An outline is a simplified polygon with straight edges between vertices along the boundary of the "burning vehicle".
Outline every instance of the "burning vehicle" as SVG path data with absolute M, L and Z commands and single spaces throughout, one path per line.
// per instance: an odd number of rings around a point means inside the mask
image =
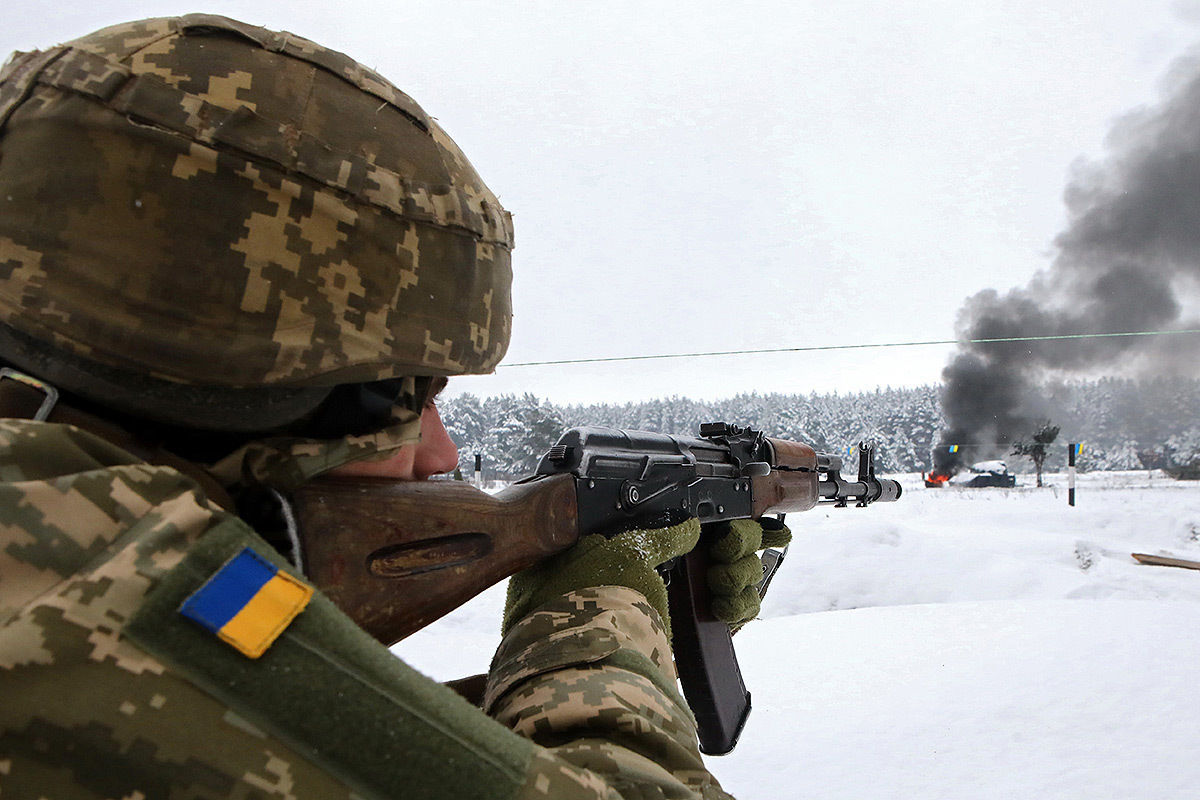
M 926 488 L 941 488 L 953 475 L 940 472 L 935 469 L 926 474 L 922 474 L 924 484 Z
M 1009 473 L 1006 462 L 999 460 L 991 460 L 974 463 L 966 470 L 955 474 L 934 470 L 924 477 L 924 483 L 927 488 L 940 488 L 948 484 L 954 486 L 970 488 L 1010 488 L 1016 485 L 1015 475 Z

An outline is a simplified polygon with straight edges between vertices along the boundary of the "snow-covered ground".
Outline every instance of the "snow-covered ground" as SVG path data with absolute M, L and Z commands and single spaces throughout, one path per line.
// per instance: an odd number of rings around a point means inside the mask
M 1128 554 L 1138 551 L 1200 561 L 1200 485 L 1141 471 L 1081 475 L 1076 508 L 1068 507 L 1065 475 L 1048 475 L 1046 488 L 925 490 L 917 475 L 900 476 L 906 492 L 899 502 L 862 509 L 818 509 L 788 518 L 796 538 L 764 604 L 763 619 L 748 627 L 734 640 L 755 708 L 736 752 L 708 762 L 727 789 L 740 798 L 1079 798 L 1195 798 L 1200 790 L 1200 571 L 1139 565 Z M 496 643 L 504 589 L 497 587 L 394 649 L 415 666 L 442 680 L 484 670 Z

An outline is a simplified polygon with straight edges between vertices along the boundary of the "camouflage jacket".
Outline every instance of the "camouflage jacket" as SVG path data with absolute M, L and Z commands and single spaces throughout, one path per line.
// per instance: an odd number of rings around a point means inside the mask
M 502 641 L 490 675 L 483 712 L 396 659 L 318 593 L 259 658 L 249 658 L 182 614 L 181 608 L 245 547 L 286 574 L 290 568 L 246 524 L 209 502 L 194 482 L 168 467 L 150 465 L 90 434 L 65 425 L 0 419 L 0 793 L 2 798 L 206 798 L 229 797 L 715 798 L 726 797 L 699 757 L 693 720 L 675 689 L 670 650 L 659 620 L 638 593 L 608 586 L 574 592 L 524 618 Z

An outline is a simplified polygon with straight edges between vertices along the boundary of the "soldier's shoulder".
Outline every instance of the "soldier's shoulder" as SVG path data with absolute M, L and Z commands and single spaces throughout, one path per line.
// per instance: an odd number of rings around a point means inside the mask
M 95 570 L 98 564 L 112 562 L 111 547 L 134 530 L 137 540 L 134 560 L 109 565 L 109 569 L 132 575 L 163 559 L 163 552 L 177 553 L 223 516 L 193 481 L 172 468 L 149 464 L 98 436 L 68 425 L 7 418 L 0 420 L 0 575 L 0 618 L 74 576 Z
M 95 435 L 70 425 L 13 418 L 0 418 L 0 483 L 14 483 L 28 481 L 42 481 L 86 471 L 140 463 L 139 459 L 126 451 Z

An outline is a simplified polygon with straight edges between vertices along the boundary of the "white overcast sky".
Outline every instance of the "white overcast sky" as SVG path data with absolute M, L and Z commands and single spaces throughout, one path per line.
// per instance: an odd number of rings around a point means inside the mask
M 150 2 L 54 3 L 7 0 L 1 13 L 0 51 L 33 50 L 127 19 L 205 11 L 296 33 L 347 53 L 383 73 L 442 122 L 516 219 L 514 334 L 507 362 L 953 338 L 955 315 L 965 297 L 981 289 L 1016 287 L 1049 262 L 1054 235 L 1064 226 L 1062 192 L 1073 161 L 1103 157 L 1105 135 L 1116 116 L 1156 100 L 1169 63 L 1200 41 L 1200 0 L 1014 0 L 922 2 L 570 2 L 431 0 L 312 2 Z M 830 392 L 937 382 L 953 347 L 934 346 L 545 367 L 501 367 L 494 376 L 458 379 L 450 387 L 483 395 L 527 391 L 558 402 L 624 401 L 674 395 L 712 399 L 747 391 Z

